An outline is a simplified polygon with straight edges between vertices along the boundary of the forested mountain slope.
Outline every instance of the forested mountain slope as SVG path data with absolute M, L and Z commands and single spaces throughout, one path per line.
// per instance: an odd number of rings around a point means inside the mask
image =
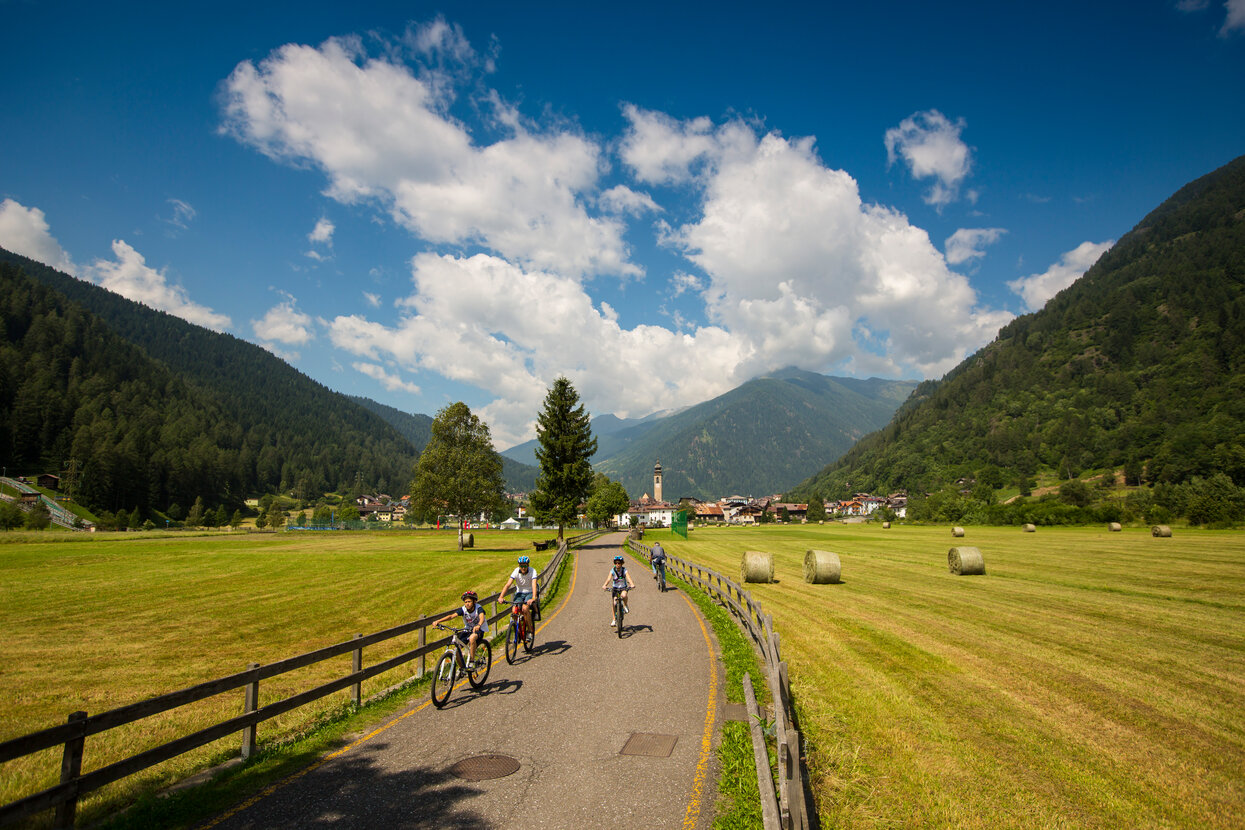
M 1239 484 L 1245 482 L 1245 160 L 1244 156 L 1181 189 L 1141 221 L 1073 285 L 1053 297 L 1042 310 L 1014 320 L 989 344 L 938 382 L 924 382 L 885 428 L 865 438 L 842 458 L 790 491 L 789 496 L 839 498 L 853 491 L 933 491 L 963 476 L 980 476 L 1001 483 L 1025 482 L 1042 469 L 1070 479 L 1089 469 L 1124 469 L 1130 481 L 1177 483 L 1222 472 Z
M 201 496 L 207 504 L 238 505 L 247 494 L 290 491 L 309 499 L 327 490 L 345 489 L 361 476 L 365 488 L 404 493 L 417 455 L 412 445 L 381 417 L 305 376 L 265 350 L 227 334 L 216 333 L 152 309 L 18 255 L 0 250 L 7 285 L 23 282 L 18 270 L 60 296 L 21 290 L 33 305 L 13 312 L 33 318 L 88 320 L 90 332 L 110 331 L 115 336 L 95 340 L 88 349 L 71 329 L 51 325 L 47 335 L 20 345 L 6 325 L 5 342 L 9 348 L 44 356 L 8 365 L 4 382 L 13 393 L 2 400 L 25 400 L 23 414 L 11 409 L 9 417 L 50 419 L 34 445 L 28 429 L 13 425 L 8 437 L 29 473 L 61 469 L 72 453 L 82 469 L 82 495 L 108 510 L 114 501 L 147 511 Z M 163 408 L 172 404 L 157 396 L 149 403 L 151 426 L 146 434 L 159 444 L 94 440 L 75 426 L 72 435 L 65 434 L 65 424 L 75 425 L 74 398 L 63 404 L 50 400 L 92 373 L 85 368 L 116 353 L 138 362 L 144 356 L 161 365 L 175 387 L 193 395 L 202 417 L 189 420 Z M 125 436 L 130 408 L 111 405 L 106 416 L 120 420 L 104 432 Z M 183 467 L 212 472 L 193 476 L 172 474 Z M 156 464 L 160 446 L 168 449 L 168 459 Z M 124 468 L 127 474 L 113 477 L 103 471 Z
M 595 469 L 621 481 L 633 498 L 652 490 L 653 464 L 659 459 L 663 467 L 663 496 L 667 501 L 681 497 L 718 498 L 729 494 L 756 495 L 777 493 L 847 450 L 863 435 L 885 423 L 916 384 L 908 381 L 866 380 L 836 378 L 794 369 L 787 369 L 748 382 L 723 395 L 652 423 L 638 424 L 631 441 L 625 431 L 610 436 L 614 444 L 623 448 L 611 457 L 593 459 Z

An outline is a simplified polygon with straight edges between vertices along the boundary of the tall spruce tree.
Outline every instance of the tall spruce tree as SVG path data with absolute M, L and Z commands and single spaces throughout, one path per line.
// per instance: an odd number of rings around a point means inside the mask
M 540 473 L 530 502 L 538 521 L 558 523 L 558 538 L 562 539 L 565 526 L 576 519 L 579 507 L 587 497 L 593 482 L 593 471 L 589 460 L 597 451 L 597 441 L 592 434 L 589 415 L 581 403 L 578 395 L 567 378 L 559 377 L 548 391 L 542 410 L 537 419 L 538 446 L 536 452 Z
M 493 447 L 489 428 L 462 402 L 456 402 L 440 410 L 431 425 L 431 435 L 417 462 L 411 489 L 414 510 L 421 515 L 431 516 L 449 514 L 457 516 L 459 521 L 458 550 L 463 550 L 463 526 L 466 520 L 483 512 L 495 510 L 504 498 L 504 483 L 501 458 Z

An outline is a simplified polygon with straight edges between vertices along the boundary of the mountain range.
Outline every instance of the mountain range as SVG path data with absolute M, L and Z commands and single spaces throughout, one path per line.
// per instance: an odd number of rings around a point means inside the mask
M 1016 319 L 999 331 L 998 337 L 938 381 L 923 382 L 884 428 L 862 439 L 847 454 L 790 490 L 789 498 L 841 498 L 856 490 L 931 492 L 967 477 L 988 481 L 992 487 L 1015 486 L 1023 493 L 1039 472 L 1067 481 L 1092 472 L 1123 472 L 1127 484 L 1179 484 L 1222 475 L 1228 486 L 1245 479 L 1245 156 L 1185 186 L 1149 214 L 1079 279 L 1034 313 Z
M 670 501 L 681 497 L 717 498 L 733 494 L 767 496 L 782 491 L 850 448 L 860 437 L 884 424 L 917 384 L 913 381 L 832 377 L 791 368 L 751 380 L 714 399 L 690 407 L 631 420 L 603 414 L 591 422 L 599 444 L 592 466 L 622 484 L 633 498 L 652 493 L 654 463 L 660 461 L 663 468 L 663 497 Z M 502 456 L 534 464 L 535 440 L 504 450 Z

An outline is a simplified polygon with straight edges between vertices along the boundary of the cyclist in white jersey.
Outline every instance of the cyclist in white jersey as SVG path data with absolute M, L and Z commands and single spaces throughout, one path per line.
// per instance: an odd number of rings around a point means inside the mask
M 468 590 L 462 594 L 463 606 L 435 622 L 436 625 L 441 625 L 457 616 L 463 618 L 463 627 L 452 636 L 461 640 L 463 635 L 468 635 L 467 643 L 469 650 L 468 663 L 466 669 L 471 672 L 474 665 L 477 643 L 489 633 L 487 614 L 479 603 L 476 592 Z
M 619 555 L 614 558 L 614 565 L 601 589 L 608 591 L 612 588 L 618 588 L 624 605 L 624 613 L 630 613 L 627 604 L 628 594 L 626 589 L 634 589 L 635 585 L 625 567 L 623 556 Z M 611 614 L 611 626 L 615 625 L 612 612 Z
M 532 630 L 532 605 L 538 601 L 538 571 L 530 565 L 530 558 L 525 555 L 518 558 L 516 567 L 500 592 L 499 596 L 503 598 L 513 583 L 515 587 L 515 593 L 511 603 L 522 606 L 523 613 L 528 632 Z

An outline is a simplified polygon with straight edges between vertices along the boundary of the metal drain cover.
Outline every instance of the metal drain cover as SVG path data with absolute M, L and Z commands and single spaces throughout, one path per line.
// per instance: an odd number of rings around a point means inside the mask
M 518 770 L 520 765 L 516 759 L 507 756 L 490 754 L 463 759 L 452 766 L 449 771 L 458 778 L 471 781 L 479 781 L 499 778 L 507 776 Z
M 648 733 L 632 733 L 620 752 L 621 755 L 627 755 L 653 757 L 669 757 L 677 741 L 677 736 Z

